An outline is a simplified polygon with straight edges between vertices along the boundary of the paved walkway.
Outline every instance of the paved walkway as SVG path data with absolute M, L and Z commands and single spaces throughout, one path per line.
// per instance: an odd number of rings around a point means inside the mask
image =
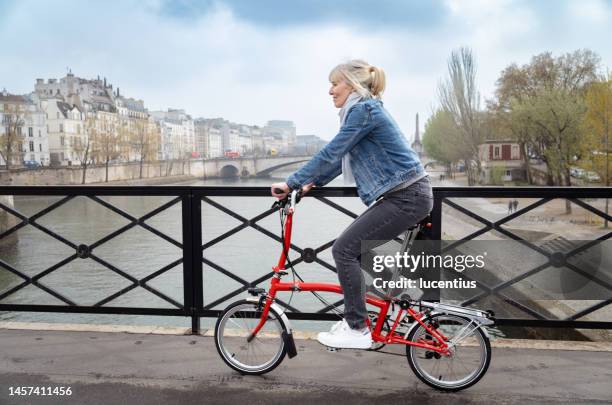
M 300 403 L 375 403 L 498 404 L 556 404 L 560 403 L 599 404 L 612 403 L 612 351 L 602 346 L 593 345 L 584 351 L 549 349 L 495 348 L 491 365 L 487 374 L 477 385 L 463 392 L 451 394 L 439 393 L 419 382 L 413 374 L 400 350 L 394 350 L 384 355 L 374 352 L 345 350 L 330 354 L 313 340 L 297 340 L 299 355 L 293 359 L 287 359 L 273 372 L 263 377 L 241 376 L 227 368 L 218 356 L 211 337 L 205 336 L 88 332 L 19 330 L 0 329 L 0 404 L 105 404 L 209 404 L 247 403 L 251 404 Z M 17 386 L 71 387 L 72 395 L 67 397 L 33 396 L 23 397 L 9 396 L 9 388 Z

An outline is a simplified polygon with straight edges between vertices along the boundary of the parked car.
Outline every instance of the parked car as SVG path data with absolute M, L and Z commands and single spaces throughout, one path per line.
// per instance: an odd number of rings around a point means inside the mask
M 578 167 L 574 167 L 570 168 L 570 175 L 573 177 L 577 178 L 581 178 L 584 176 L 585 172 L 584 170 Z
M 587 181 L 592 182 L 599 182 L 601 181 L 601 177 L 595 172 L 591 171 L 589 171 L 585 173 L 585 177 Z
M 29 161 L 24 161 L 23 164 L 26 168 L 36 168 L 41 167 L 41 165 L 38 161 L 32 160 L 27 160 Z

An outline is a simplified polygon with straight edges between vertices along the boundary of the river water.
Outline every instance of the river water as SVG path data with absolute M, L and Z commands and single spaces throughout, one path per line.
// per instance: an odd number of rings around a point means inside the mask
M 141 227 L 137 226 L 94 249 L 93 253 L 96 257 L 135 278 L 141 279 L 182 257 L 182 252 L 179 248 Z M 44 287 L 57 292 L 76 304 L 90 306 L 129 286 L 131 282 L 91 258 L 78 258 L 38 280 Z M 205 250 L 203 257 L 250 282 L 268 273 L 278 260 L 280 249 L 279 243 L 252 227 L 248 227 Z M 76 244 L 92 244 L 130 222 L 87 197 L 77 197 L 37 220 L 39 224 Z M 33 276 L 75 253 L 73 249 L 32 226 L 28 225 L 18 231 L 19 241 L 16 247 L 0 249 L 0 259 L 26 275 Z M 302 248 L 319 246 L 335 238 L 353 219 L 314 199 L 306 198 L 298 207 L 294 220 L 293 243 Z M 191 320 L 182 317 L 14 312 L 0 312 L 0 320 L 49 322 L 189 326 Z M 241 223 L 208 203 L 202 202 L 203 242 L 210 241 Z M 242 286 L 238 282 L 204 263 L 204 304 L 208 304 Z M 214 201 L 246 218 L 251 218 L 266 210 L 275 200 L 271 197 L 212 197 Z M 179 264 L 146 284 L 177 303 L 183 303 L 183 265 Z M 138 218 L 169 201 L 174 197 L 113 197 L 100 198 Z M 145 288 L 137 287 L 103 305 L 166 308 L 177 308 Z M 182 243 L 180 202 L 146 221 L 148 225 Z M 30 285 L 3 299 L 1 303 L 66 305 L 62 301 L 40 288 Z M 14 196 L 15 209 L 29 217 L 63 197 Z M 175 185 L 268 186 L 273 182 L 284 178 L 285 173 L 279 173 L 277 178 L 257 179 L 189 181 Z M 337 282 L 336 275 L 318 263 L 296 265 L 296 269 L 306 281 Z M 292 296 L 291 305 L 303 311 L 316 311 L 324 306 L 313 295 L 304 293 Z M 22 279 L 0 267 L 0 294 L 20 284 Z M 257 223 L 274 234 L 280 235 L 279 215 L 275 213 Z M 331 199 L 359 215 L 366 207 L 356 198 Z M 329 248 L 317 256 L 322 260 L 334 265 Z M 247 293 L 242 293 L 217 305 L 212 309 L 221 309 Z M 321 294 L 332 303 L 340 296 Z M 309 329 L 318 323 L 305 322 L 303 328 Z M 212 320 L 202 319 L 204 327 L 211 325 Z M 341 177 L 331 185 L 343 185 Z M 266 288 L 269 283 L 267 279 L 259 285 Z M 293 251 L 291 257 L 298 258 Z

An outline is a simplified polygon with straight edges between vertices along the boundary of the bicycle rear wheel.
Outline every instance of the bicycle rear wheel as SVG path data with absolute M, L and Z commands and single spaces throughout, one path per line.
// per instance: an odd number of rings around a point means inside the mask
M 432 316 L 424 321 L 428 326 L 432 326 L 449 339 L 448 343 L 451 351 L 450 356 L 444 356 L 434 351 L 414 346 L 406 345 L 408 363 L 418 378 L 430 386 L 443 391 L 458 391 L 469 387 L 479 381 L 486 372 L 490 363 L 491 355 L 491 348 L 489 340 L 479 325 L 464 317 L 454 315 L 438 314 Z M 434 344 L 434 339 L 421 324 L 410 330 L 407 337 L 408 341 Z
M 215 328 L 215 344 L 220 355 L 227 365 L 243 374 L 252 374 L 256 375 L 266 373 L 277 367 L 282 361 L 286 354 L 286 350 L 282 335 L 287 329 L 278 313 L 271 307 L 266 322 L 255 338 L 249 342 L 247 339 L 260 320 L 262 313 L 257 304 L 243 299 L 227 307 L 217 320 Z

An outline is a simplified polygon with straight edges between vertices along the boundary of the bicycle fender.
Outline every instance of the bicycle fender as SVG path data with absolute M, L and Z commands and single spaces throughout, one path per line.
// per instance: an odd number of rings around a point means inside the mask
M 425 321 L 435 315 L 451 315 L 462 316 L 459 314 L 455 314 L 446 312 L 436 311 L 435 312 L 431 312 L 428 316 L 423 319 L 423 321 Z M 404 336 L 406 339 L 408 335 L 409 335 L 412 330 L 420 325 L 418 322 L 414 321 Z M 488 331 L 484 324 L 480 323 L 479 324 L 480 328 L 488 339 L 490 339 L 490 336 Z M 464 315 L 462 315 L 468 318 L 472 319 L 474 319 Z
M 287 330 L 287 335 L 292 335 L 292 331 L 291 324 L 283 309 L 277 304 L 272 302 L 271 307 L 276 313 L 280 315 L 281 320 L 285 326 Z M 259 302 L 259 297 L 250 297 L 245 300 L 258 304 Z

